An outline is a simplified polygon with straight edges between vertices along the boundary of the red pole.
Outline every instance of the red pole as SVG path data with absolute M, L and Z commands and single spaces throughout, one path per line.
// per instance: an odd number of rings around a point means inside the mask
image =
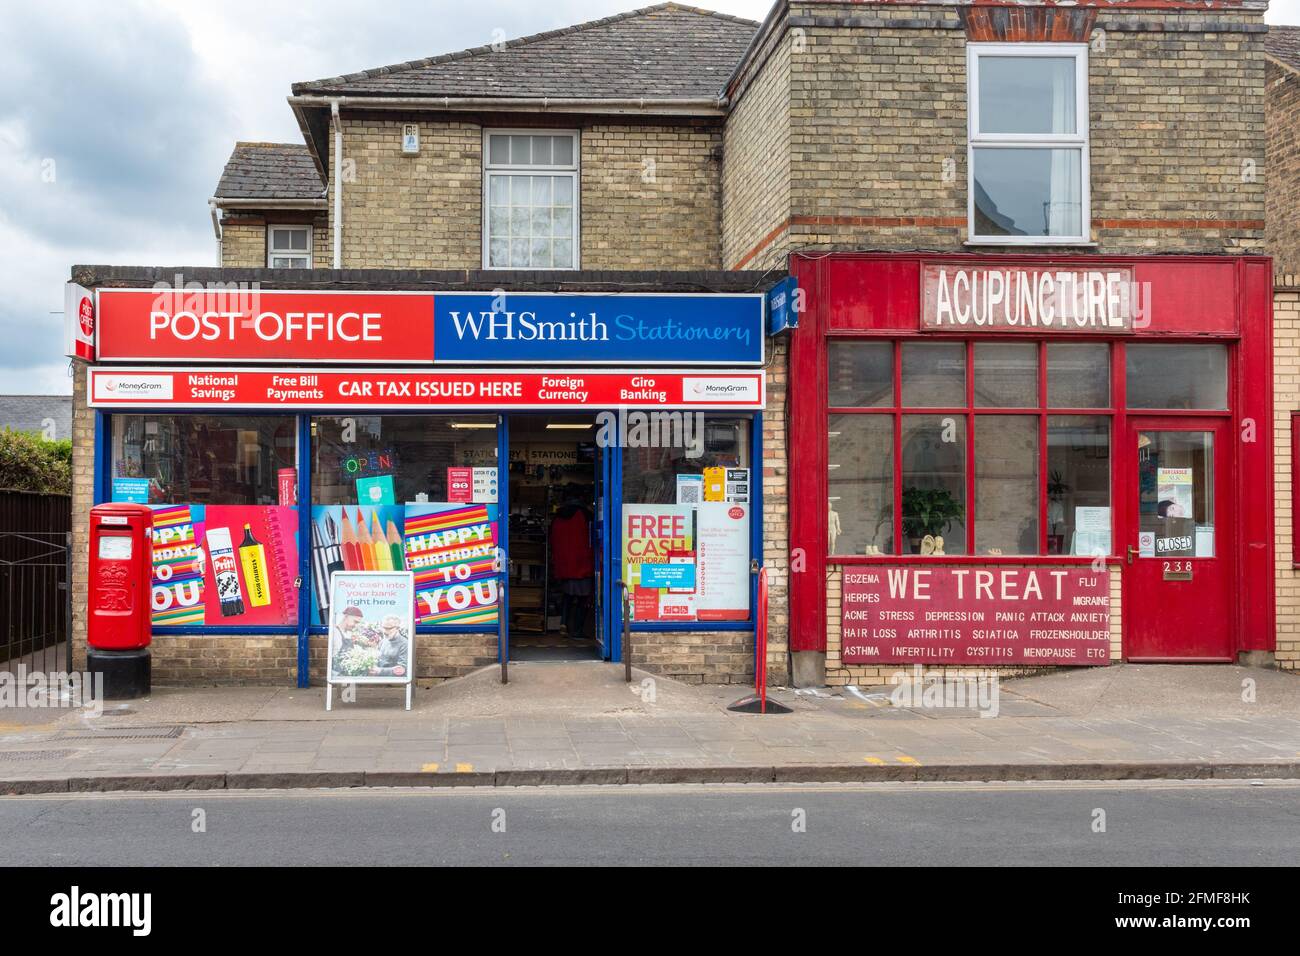
M 756 648 L 758 656 L 756 663 L 756 689 L 760 702 L 760 714 L 766 713 L 767 632 L 768 590 L 766 568 L 760 568 L 758 586 L 758 612 L 756 638 Z

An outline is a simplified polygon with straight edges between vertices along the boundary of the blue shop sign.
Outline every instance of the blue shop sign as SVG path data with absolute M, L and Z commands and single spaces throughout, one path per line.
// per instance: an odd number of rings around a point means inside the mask
M 798 288 L 798 279 L 793 276 L 787 276 L 767 293 L 768 313 L 768 334 L 774 336 L 784 331 L 797 328 L 799 316 L 796 307 L 796 299 Z
M 490 293 L 434 293 L 434 364 L 473 363 L 537 365 L 556 364 L 652 366 L 656 365 L 761 365 L 764 360 L 764 295 L 760 293 L 699 295 Z

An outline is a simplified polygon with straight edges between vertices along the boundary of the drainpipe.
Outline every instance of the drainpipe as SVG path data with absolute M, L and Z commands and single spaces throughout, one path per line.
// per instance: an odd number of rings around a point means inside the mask
M 335 270 L 341 269 L 342 231 L 342 194 L 343 190 L 342 163 L 343 138 L 338 99 L 331 99 L 331 116 L 334 129 L 334 151 L 333 178 L 334 182 L 333 239 L 333 266 Z
M 208 203 L 216 242 L 216 263 L 219 268 L 222 264 L 222 232 L 219 217 L 219 211 L 215 199 L 210 199 Z

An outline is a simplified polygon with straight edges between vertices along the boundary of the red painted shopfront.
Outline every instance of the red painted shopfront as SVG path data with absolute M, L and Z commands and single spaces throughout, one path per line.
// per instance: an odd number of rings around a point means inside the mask
M 1096 664 L 1115 656 L 1107 593 L 1119 578 L 1119 656 L 1128 661 L 1225 661 L 1274 647 L 1271 299 L 1271 261 L 1261 257 L 990 256 L 847 253 L 792 261 L 807 299 L 791 353 L 791 458 L 790 462 L 791 650 L 827 653 L 828 623 L 841 639 L 831 649 L 837 665 L 911 663 Z M 843 597 L 828 622 L 828 583 Z

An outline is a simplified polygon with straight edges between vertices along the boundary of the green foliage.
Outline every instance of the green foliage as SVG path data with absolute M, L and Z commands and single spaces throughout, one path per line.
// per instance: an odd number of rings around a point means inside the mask
M 71 494 L 72 444 L 70 440 L 50 441 L 35 433 L 22 433 L 7 428 L 0 431 L 0 489 L 53 494 Z
M 964 508 L 948 490 L 940 488 L 923 489 L 912 486 L 902 489 L 902 524 L 904 534 L 911 539 L 928 535 L 943 535 L 951 526 L 953 521 L 962 518 Z

